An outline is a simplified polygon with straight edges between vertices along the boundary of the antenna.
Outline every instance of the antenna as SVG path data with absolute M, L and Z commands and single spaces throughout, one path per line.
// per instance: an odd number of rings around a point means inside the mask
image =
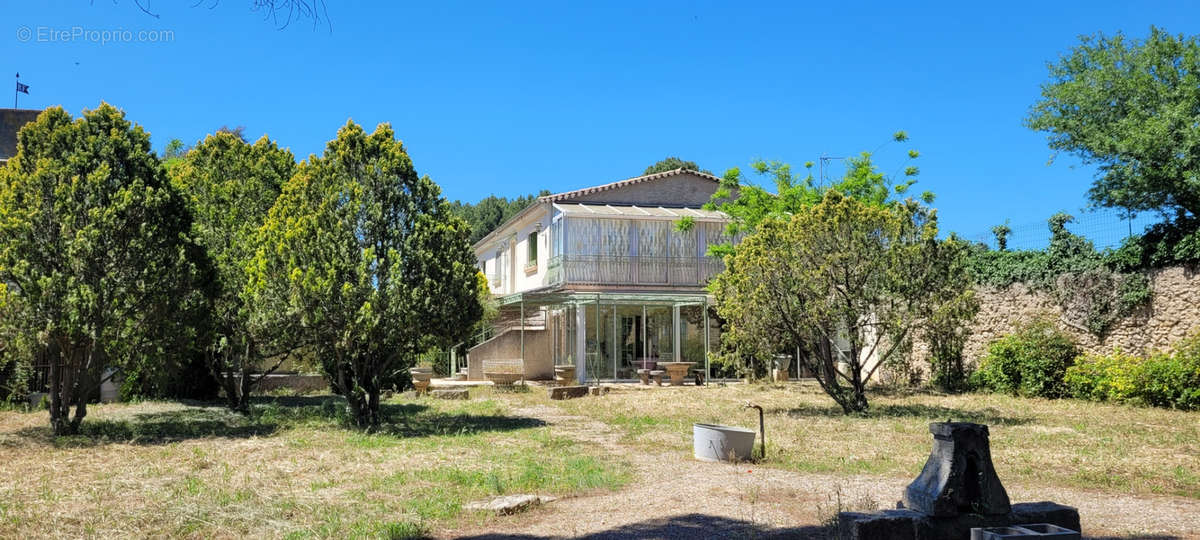
M 828 162 L 835 159 L 839 160 L 847 158 L 843 156 L 828 156 L 823 153 L 819 158 L 819 178 L 822 184 L 828 181 L 826 173 Z

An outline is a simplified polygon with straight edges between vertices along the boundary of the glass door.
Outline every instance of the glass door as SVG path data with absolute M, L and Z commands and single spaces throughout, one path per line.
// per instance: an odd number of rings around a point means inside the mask
M 646 306 L 646 344 L 647 356 L 658 362 L 671 362 L 676 360 L 673 349 L 674 342 L 673 327 L 673 311 L 671 306 Z
M 643 333 L 643 310 L 641 305 L 635 306 L 616 306 L 617 326 L 617 341 L 618 359 L 616 376 L 620 379 L 632 379 L 637 378 L 636 369 L 655 369 L 654 365 L 644 358 L 645 352 Z

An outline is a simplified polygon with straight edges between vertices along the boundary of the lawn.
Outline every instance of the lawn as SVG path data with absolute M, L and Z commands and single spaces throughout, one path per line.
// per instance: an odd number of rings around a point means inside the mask
M 104 405 L 90 408 L 82 436 L 53 438 L 48 430 L 46 413 L 0 412 L 0 448 L 5 462 L 0 473 L 0 537 L 175 537 L 400 538 L 482 522 L 488 517 L 461 511 L 463 503 L 496 494 L 527 493 L 566 495 L 618 489 L 631 475 L 623 461 L 557 436 L 539 420 L 512 415 L 501 401 L 392 400 L 385 405 L 390 420 L 383 433 L 370 435 L 346 428 L 342 401 L 328 396 L 260 399 L 249 418 L 206 404 L 149 403 Z
M 1006 485 L 1057 486 L 1136 494 L 1168 494 L 1200 499 L 1200 413 L 1064 400 L 1028 399 L 989 394 L 941 395 L 926 393 L 871 394 L 871 411 L 864 416 L 846 416 L 814 385 L 742 385 L 669 388 L 611 393 L 604 398 L 560 402 L 570 412 L 600 420 L 621 430 L 626 442 L 647 448 L 691 451 L 691 423 L 696 422 L 733 424 L 757 428 L 757 412 L 744 406 L 749 401 L 764 407 L 766 413 L 767 465 L 802 472 L 880 475 L 914 478 L 920 471 L 933 443 L 927 424 L 936 421 L 971 421 L 990 425 L 992 456 L 1000 477 Z M 529 393 L 523 399 L 545 401 L 541 393 Z
M 712 422 L 753 426 L 758 413 L 743 406 L 749 401 L 766 408 L 768 456 L 763 466 L 794 471 L 911 479 L 919 472 L 932 445 L 927 423 L 949 419 L 989 423 L 994 461 L 1005 486 L 1056 486 L 1094 491 L 1097 498 L 1112 494 L 1169 494 L 1200 500 L 1200 413 L 1106 405 L 1069 400 L 1049 401 L 980 394 L 953 396 L 918 393 L 872 394 L 870 414 L 846 417 L 814 385 L 740 385 L 637 390 L 623 387 L 605 396 L 550 402 L 544 389 L 521 394 L 473 390 L 473 401 L 392 399 L 385 404 L 388 422 L 381 434 L 366 434 L 347 427 L 342 400 L 331 396 L 259 398 L 248 418 L 208 404 L 152 402 L 91 407 L 82 436 L 54 438 L 48 431 L 46 412 L 0 411 L 0 537 L 178 537 L 395 538 L 512 526 L 525 518 L 495 518 L 461 510 L 465 502 L 497 494 L 538 493 L 566 496 L 619 491 L 638 475 L 625 450 L 570 439 L 571 434 L 519 413 L 521 406 L 548 405 L 611 425 L 625 444 L 655 452 L 676 452 L 683 461 L 690 452 L 692 422 Z

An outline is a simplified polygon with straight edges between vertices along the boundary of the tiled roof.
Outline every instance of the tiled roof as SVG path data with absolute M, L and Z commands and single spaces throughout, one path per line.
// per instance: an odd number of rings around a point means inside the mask
M 539 197 L 537 203 L 548 202 L 553 203 L 591 194 L 620 188 L 644 182 L 652 181 L 681 174 L 691 174 L 704 179 L 719 183 L 721 179 L 708 173 L 680 168 L 668 171 L 635 177 L 607 184 Z M 531 204 L 523 210 L 510 218 L 490 232 L 486 236 L 475 243 L 472 248 L 477 248 L 492 241 L 498 232 L 503 230 L 510 224 L 518 221 L 534 210 L 539 204 Z
M 719 183 L 721 179 L 709 173 L 680 168 L 672 170 L 635 177 L 607 184 L 539 197 L 541 201 L 555 202 L 620 188 L 644 182 L 656 180 L 680 174 L 690 174 Z

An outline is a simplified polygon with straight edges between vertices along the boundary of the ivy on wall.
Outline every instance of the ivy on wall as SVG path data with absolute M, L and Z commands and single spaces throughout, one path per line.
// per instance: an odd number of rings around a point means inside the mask
M 1050 293 L 1063 310 L 1061 318 L 1064 323 L 1101 337 L 1116 320 L 1131 313 L 1151 298 L 1150 280 L 1140 270 L 1141 266 L 1130 263 L 1134 258 L 1129 251 L 1114 250 L 1097 251 L 1092 242 L 1067 230 L 1066 226 L 1074 217 L 1060 212 L 1047 220 L 1052 235 L 1048 247 L 1042 250 L 1010 251 L 1004 248 L 1005 227 L 997 227 L 996 233 L 1000 250 L 991 250 L 982 245 L 975 246 L 968 257 L 968 265 L 977 284 L 999 288 L 1022 282 L 1032 290 Z

